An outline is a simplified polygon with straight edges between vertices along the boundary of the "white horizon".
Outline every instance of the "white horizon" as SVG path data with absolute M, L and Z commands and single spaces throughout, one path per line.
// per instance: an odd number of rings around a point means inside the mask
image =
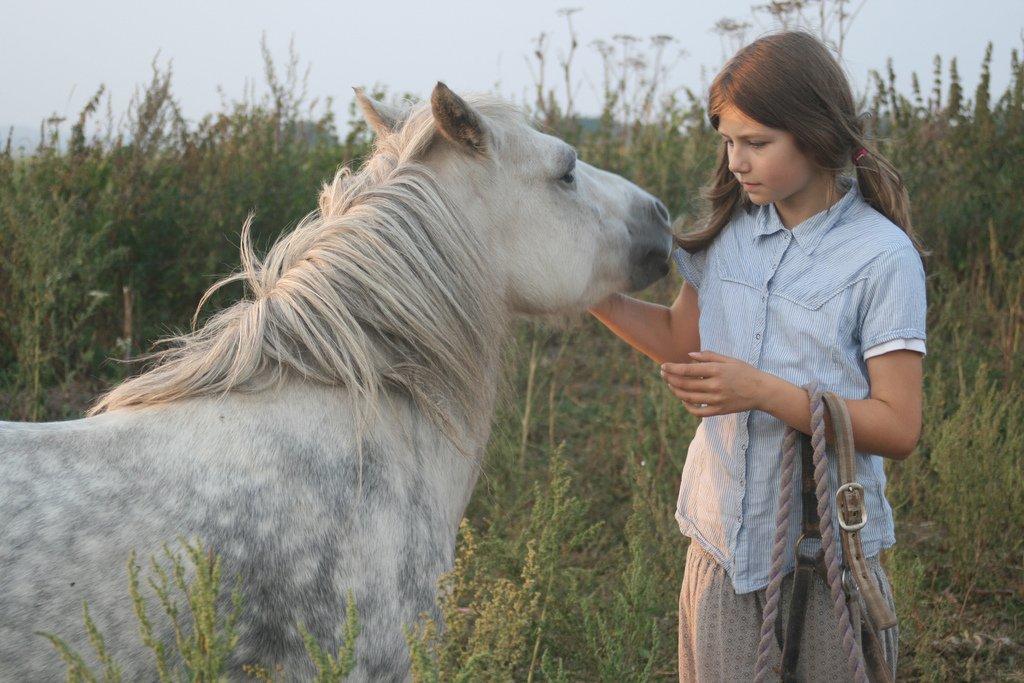
M 0 61 L 9 66 L 0 77 L 0 144 L 14 125 L 18 134 L 37 136 L 40 122 L 51 115 L 64 116 L 66 130 L 101 83 L 106 85 L 115 123 L 122 118 L 134 91 L 149 82 L 152 62 L 173 68 L 171 91 L 190 122 L 222 109 L 219 87 L 229 101 L 239 101 L 249 86 L 258 94 L 265 91 L 260 43 L 263 33 L 279 70 L 287 62 L 289 42 L 293 39 L 302 70 L 309 66 L 308 98 L 330 98 L 341 130 L 352 95 L 351 86 L 382 84 L 392 93 L 411 92 L 424 97 L 439 79 L 457 91 L 494 91 L 521 103 L 532 89 L 536 64 L 526 65 L 538 33 L 549 33 L 548 83 L 559 84 L 558 59 L 568 45 L 567 21 L 555 11 L 567 4 L 583 8 L 572 17 L 580 42 L 574 61 L 577 112 L 587 117 L 599 114 L 601 61 L 592 41 L 630 33 L 646 43 L 649 36 L 667 33 L 679 41 L 669 51 L 686 50 L 669 75 L 668 87 L 688 87 L 701 96 L 710 77 L 726 57 L 720 38 L 710 30 L 718 19 L 729 17 L 753 22 L 748 39 L 773 28 L 765 19 L 755 20 L 746 1 L 726 0 L 712 8 L 704 4 L 650 0 L 626 4 L 604 0 L 570 3 L 523 0 L 514 11 L 498 16 L 485 3 L 451 0 L 427 8 L 423 3 L 397 2 L 385 37 L 360 30 L 384 25 L 370 6 L 352 3 L 331 5 L 315 0 L 302 0 L 285 7 L 263 0 L 244 5 L 228 2 L 212 5 L 191 0 L 171 6 L 113 0 L 97 6 L 52 1 L 20 4 L 8 10 L 9 27 L 19 27 L 0 43 Z M 865 0 L 848 35 L 842 59 L 856 94 L 865 92 L 870 68 L 885 73 L 886 59 L 892 57 L 900 93 L 911 93 L 911 72 L 917 72 L 925 99 L 932 87 L 932 58 L 938 53 L 943 59 L 943 98 L 948 91 L 950 58 L 956 57 L 965 97 L 973 99 L 987 42 L 994 42 L 990 92 L 997 97 L 1010 81 L 1010 50 L 1024 47 L 1024 5 L 1017 0 L 989 0 L 971 5 L 953 1 L 887 3 Z M 346 25 L 357 29 L 337 37 Z

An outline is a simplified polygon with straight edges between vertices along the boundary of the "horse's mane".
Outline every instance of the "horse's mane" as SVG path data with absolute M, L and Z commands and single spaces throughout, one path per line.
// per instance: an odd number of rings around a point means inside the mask
M 196 315 L 213 292 L 228 283 L 241 279 L 249 290 L 243 298 L 211 316 L 202 327 L 160 340 L 169 347 L 146 356 L 156 364 L 120 384 L 98 399 L 88 414 L 237 391 L 259 391 L 289 375 L 350 389 L 360 426 L 377 413 L 384 388 L 405 392 L 445 433 L 452 434 L 451 414 L 456 411 L 473 423 L 487 404 L 488 367 L 507 317 L 482 244 L 430 169 L 419 162 L 437 133 L 429 105 L 418 105 L 395 132 L 377 138 L 374 152 L 356 175 L 343 167 L 321 190 L 318 209 L 302 219 L 294 231 L 279 238 L 260 262 L 250 240 L 251 215 L 244 223 L 241 236 L 241 270 L 217 282 L 202 296 Z M 489 117 L 511 121 L 519 112 L 499 100 L 474 98 L 470 101 Z

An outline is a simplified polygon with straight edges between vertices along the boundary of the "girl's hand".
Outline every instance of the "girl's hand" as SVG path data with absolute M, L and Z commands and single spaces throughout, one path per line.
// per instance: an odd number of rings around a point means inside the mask
M 687 411 L 696 416 L 703 417 L 741 412 L 760 408 L 762 404 L 765 373 L 745 362 L 709 351 L 701 351 L 688 354 L 698 362 L 690 363 L 666 363 L 661 365 L 661 373 L 673 394 L 682 400 Z

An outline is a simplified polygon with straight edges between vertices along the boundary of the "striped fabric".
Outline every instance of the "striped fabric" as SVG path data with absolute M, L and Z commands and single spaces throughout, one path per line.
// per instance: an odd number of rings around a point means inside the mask
M 841 177 L 845 193 L 837 203 L 789 230 L 783 225 L 773 204 L 739 211 L 709 247 L 693 255 L 678 248 L 673 255 L 680 273 L 699 292 L 701 348 L 739 359 L 799 386 L 815 378 L 822 388 L 854 400 L 870 395 L 865 355 L 881 345 L 902 340 L 896 347 L 924 350 L 926 297 L 923 264 L 908 235 L 865 202 L 854 178 Z M 764 411 L 751 411 L 703 418 L 689 446 L 675 512 L 681 531 L 696 540 L 724 566 L 737 593 L 753 592 L 767 585 L 779 485 L 779 462 L 785 424 Z M 886 481 L 881 456 L 858 452 L 857 480 L 864 485 L 868 520 L 861 534 L 865 555 L 872 556 L 895 543 L 892 510 L 884 494 Z M 792 518 L 789 548 L 798 540 L 799 511 Z M 834 461 L 830 472 L 832 491 L 837 487 Z M 791 549 L 786 571 L 795 565 Z

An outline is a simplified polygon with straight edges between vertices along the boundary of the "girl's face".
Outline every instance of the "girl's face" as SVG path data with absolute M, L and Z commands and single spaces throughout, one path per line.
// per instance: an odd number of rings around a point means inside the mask
M 822 175 L 806 156 L 798 150 L 794 136 L 789 132 L 764 126 L 732 106 L 728 106 L 720 113 L 718 130 L 727 146 L 729 169 L 740 182 L 753 204 L 766 205 L 770 203 L 800 204 L 808 193 L 814 193 Z

